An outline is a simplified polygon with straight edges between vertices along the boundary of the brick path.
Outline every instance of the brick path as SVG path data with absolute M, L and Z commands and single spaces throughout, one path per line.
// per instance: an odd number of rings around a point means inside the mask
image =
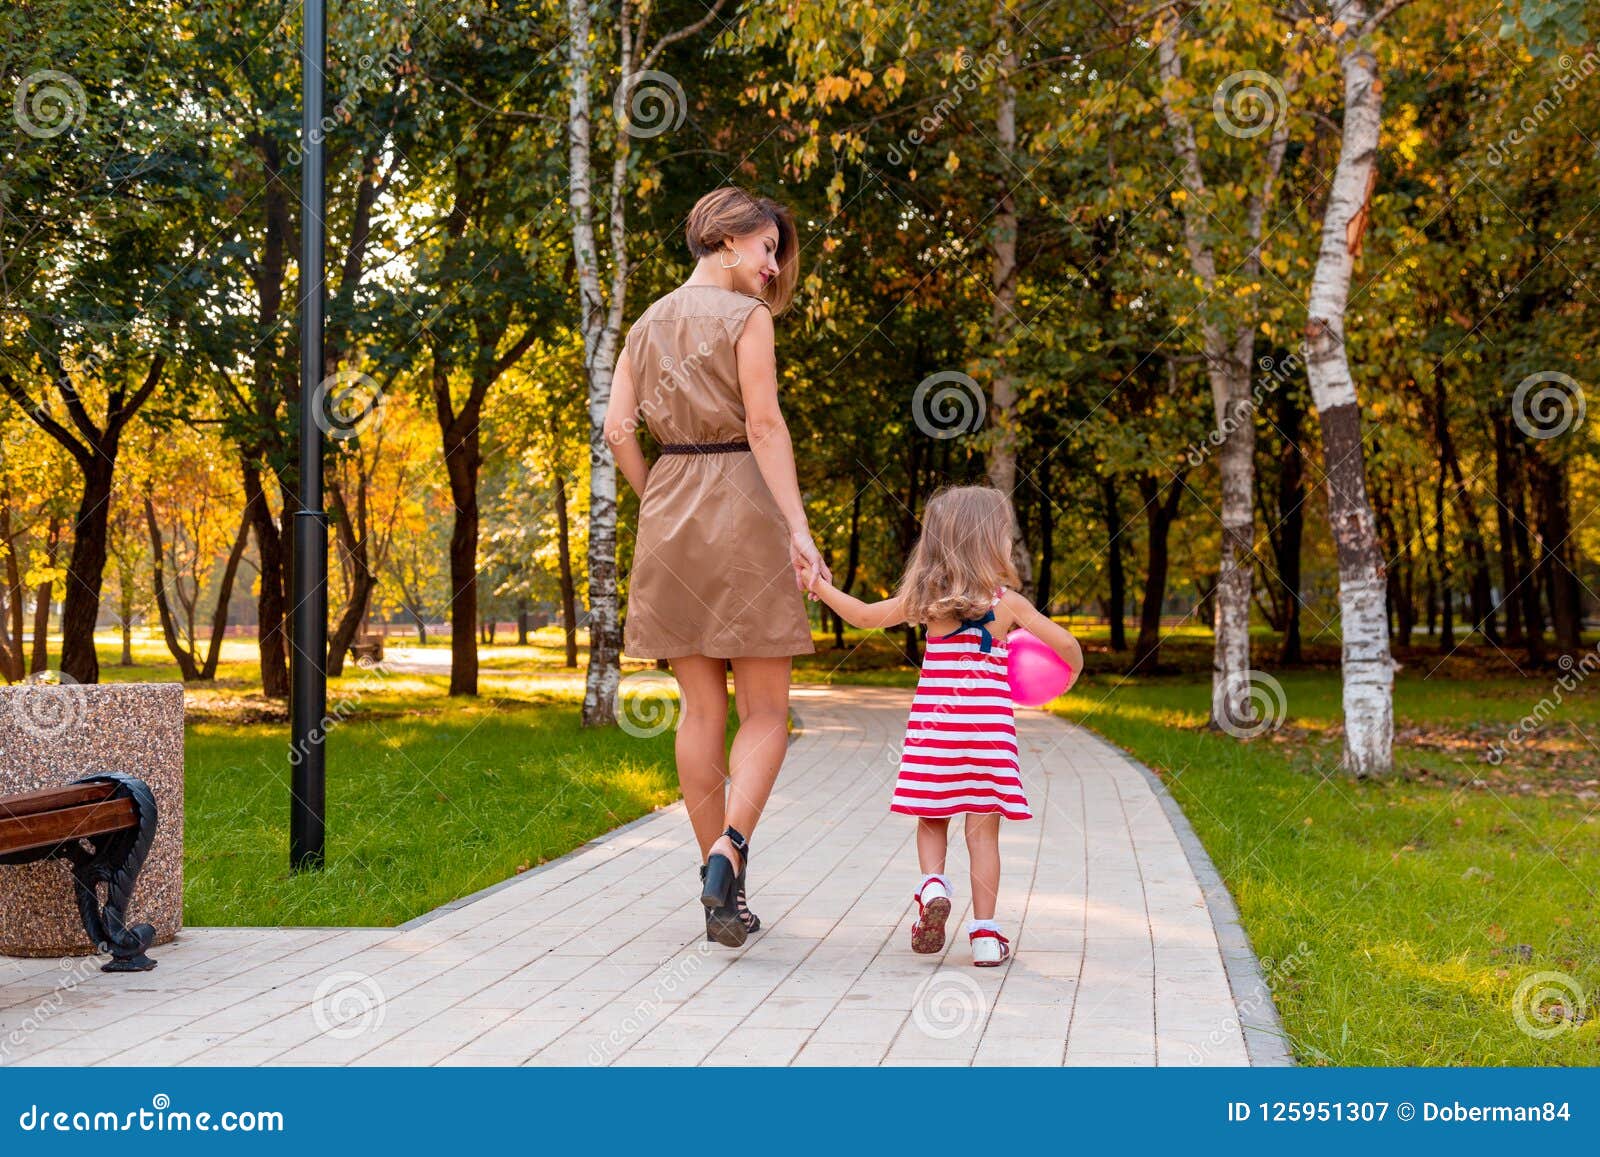
M 886 811 L 909 689 L 796 686 L 792 700 L 798 730 L 767 813 L 752 840 L 751 902 L 766 926 L 740 951 L 705 943 L 691 836 L 679 804 L 639 819 L 563 858 L 395 929 L 189 929 L 154 953 L 161 964 L 150 974 L 102 975 L 93 961 L 0 959 L 0 1064 L 402 1064 L 406 1065 L 789 1064 L 1261 1065 L 1289 1063 L 1267 988 L 1219 880 L 1180 813 L 1152 775 L 1088 732 L 1039 711 L 1018 709 L 1023 771 L 1037 819 L 1003 825 L 1000 918 L 1017 955 L 1001 969 L 973 969 L 961 925 L 968 917 L 965 848 L 955 823 L 947 873 L 958 886 L 945 957 L 913 956 L 907 934 L 917 876 L 912 820 Z

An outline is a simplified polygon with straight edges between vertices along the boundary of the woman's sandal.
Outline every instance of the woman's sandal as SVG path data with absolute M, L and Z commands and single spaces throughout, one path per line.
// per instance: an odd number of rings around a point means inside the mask
M 740 917 L 745 922 L 748 933 L 753 933 L 761 929 L 761 920 L 747 906 L 746 895 L 744 887 L 740 886 L 737 893 L 736 902 Z M 710 909 L 708 911 L 706 940 L 712 941 L 716 939 L 710 929 Z M 707 867 L 703 863 L 700 867 L 700 878 L 703 883 L 706 879 Z
M 734 874 L 730 859 L 722 853 L 711 853 L 702 871 L 704 882 L 701 900 L 706 909 L 706 927 L 708 938 L 729 947 L 737 947 L 744 944 L 749 934 L 759 928 L 759 919 L 747 908 L 744 892 L 749 853 L 748 842 L 742 834 L 729 825 L 724 832 L 740 856 L 742 868 Z
M 945 941 L 945 925 L 951 911 L 951 900 L 941 878 L 931 874 L 913 896 L 918 905 L 918 917 L 912 928 L 911 941 L 913 952 L 921 954 L 935 954 L 943 949 Z M 925 903 L 924 893 L 930 892 L 930 884 L 934 888 Z

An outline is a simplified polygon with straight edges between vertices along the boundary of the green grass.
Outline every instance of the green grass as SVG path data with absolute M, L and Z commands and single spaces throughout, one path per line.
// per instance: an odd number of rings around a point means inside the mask
M 653 736 L 579 727 L 583 669 L 558 680 L 487 670 L 477 699 L 451 698 L 446 676 L 399 674 L 348 666 L 342 678 L 330 680 L 326 807 L 326 865 L 320 872 L 288 872 L 290 765 L 285 705 L 261 696 L 253 640 L 228 640 L 216 683 L 191 685 L 186 695 L 184 920 L 197 925 L 392 926 L 563 854 L 601 834 L 678 799 L 671 726 Z M 108 633 L 99 638 L 103 678 L 108 681 L 177 681 L 178 673 L 159 638 L 137 637 L 134 668 L 116 667 L 121 643 Z M 635 716 L 644 731 L 655 721 L 642 707 Z M 558 655 L 548 673 L 560 673 Z
M 1289 722 L 1283 730 L 1246 742 L 1202 729 L 1209 707 L 1209 682 L 1187 677 L 1123 682 L 1091 681 L 1056 706 L 1061 714 L 1085 723 L 1156 770 L 1183 808 L 1230 890 L 1256 953 L 1273 964 L 1265 969 L 1294 1051 L 1302 1063 L 1349 1065 L 1591 1065 L 1599 1063 L 1600 932 L 1594 917 L 1594 881 L 1600 877 L 1600 821 L 1593 813 L 1597 763 L 1583 734 L 1600 732 L 1600 704 L 1592 693 L 1568 700 L 1537 738 L 1495 767 L 1484 760 L 1484 750 L 1549 689 L 1536 681 L 1493 679 L 1460 684 L 1402 674 L 1396 686 L 1397 773 L 1382 781 L 1357 781 L 1340 770 L 1339 685 L 1335 672 L 1282 675 Z M 1540 973 L 1553 973 L 1566 1009 L 1518 989 Z M 1528 1025 L 1548 1038 L 1519 1028 L 1518 1007 Z

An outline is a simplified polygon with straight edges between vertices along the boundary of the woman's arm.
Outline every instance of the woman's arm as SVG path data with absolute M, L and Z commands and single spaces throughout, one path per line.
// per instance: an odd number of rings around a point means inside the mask
M 636 434 L 639 404 L 635 384 L 632 379 L 629 359 L 625 350 L 623 356 L 619 357 L 613 377 L 611 391 L 603 427 L 604 437 L 631 487 L 642 497 L 646 486 L 648 467 Z
M 901 597 L 897 596 L 870 604 L 839 590 L 819 574 L 812 581 L 808 589 L 852 626 L 867 629 L 882 629 L 905 622 Z
M 1070 666 L 1072 673 L 1068 688 L 1076 683 L 1083 670 L 1083 657 L 1081 646 L 1071 633 L 1038 610 L 1030 601 L 1017 592 L 1008 588 L 1002 597 L 1001 604 L 1011 613 L 1015 625 L 1027 630 L 1057 653 Z
M 778 404 L 773 319 L 769 309 L 758 306 L 751 310 L 736 344 L 736 362 L 748 436 L 757 465 L 788 526 L 790 555 L 798 588 L 803 590 L 815 573 L 831 580 L 831 571 L 813 542 L 798 486 L 791 438 Z

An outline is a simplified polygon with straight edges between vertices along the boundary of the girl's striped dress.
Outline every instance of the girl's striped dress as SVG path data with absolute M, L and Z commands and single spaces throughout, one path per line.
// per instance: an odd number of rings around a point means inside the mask
M 985 625 L 995 619 L 992 607 L 981 618 L 963 620 L 956 632 L 929 638 L 907 726 L 890 811 L 934 819 L 962 813 L 999 813 L 1009 819 L 1033 818 L 1020 777 L 1012 698 L 1007 678 L 1007 643 L 992 636 Z

